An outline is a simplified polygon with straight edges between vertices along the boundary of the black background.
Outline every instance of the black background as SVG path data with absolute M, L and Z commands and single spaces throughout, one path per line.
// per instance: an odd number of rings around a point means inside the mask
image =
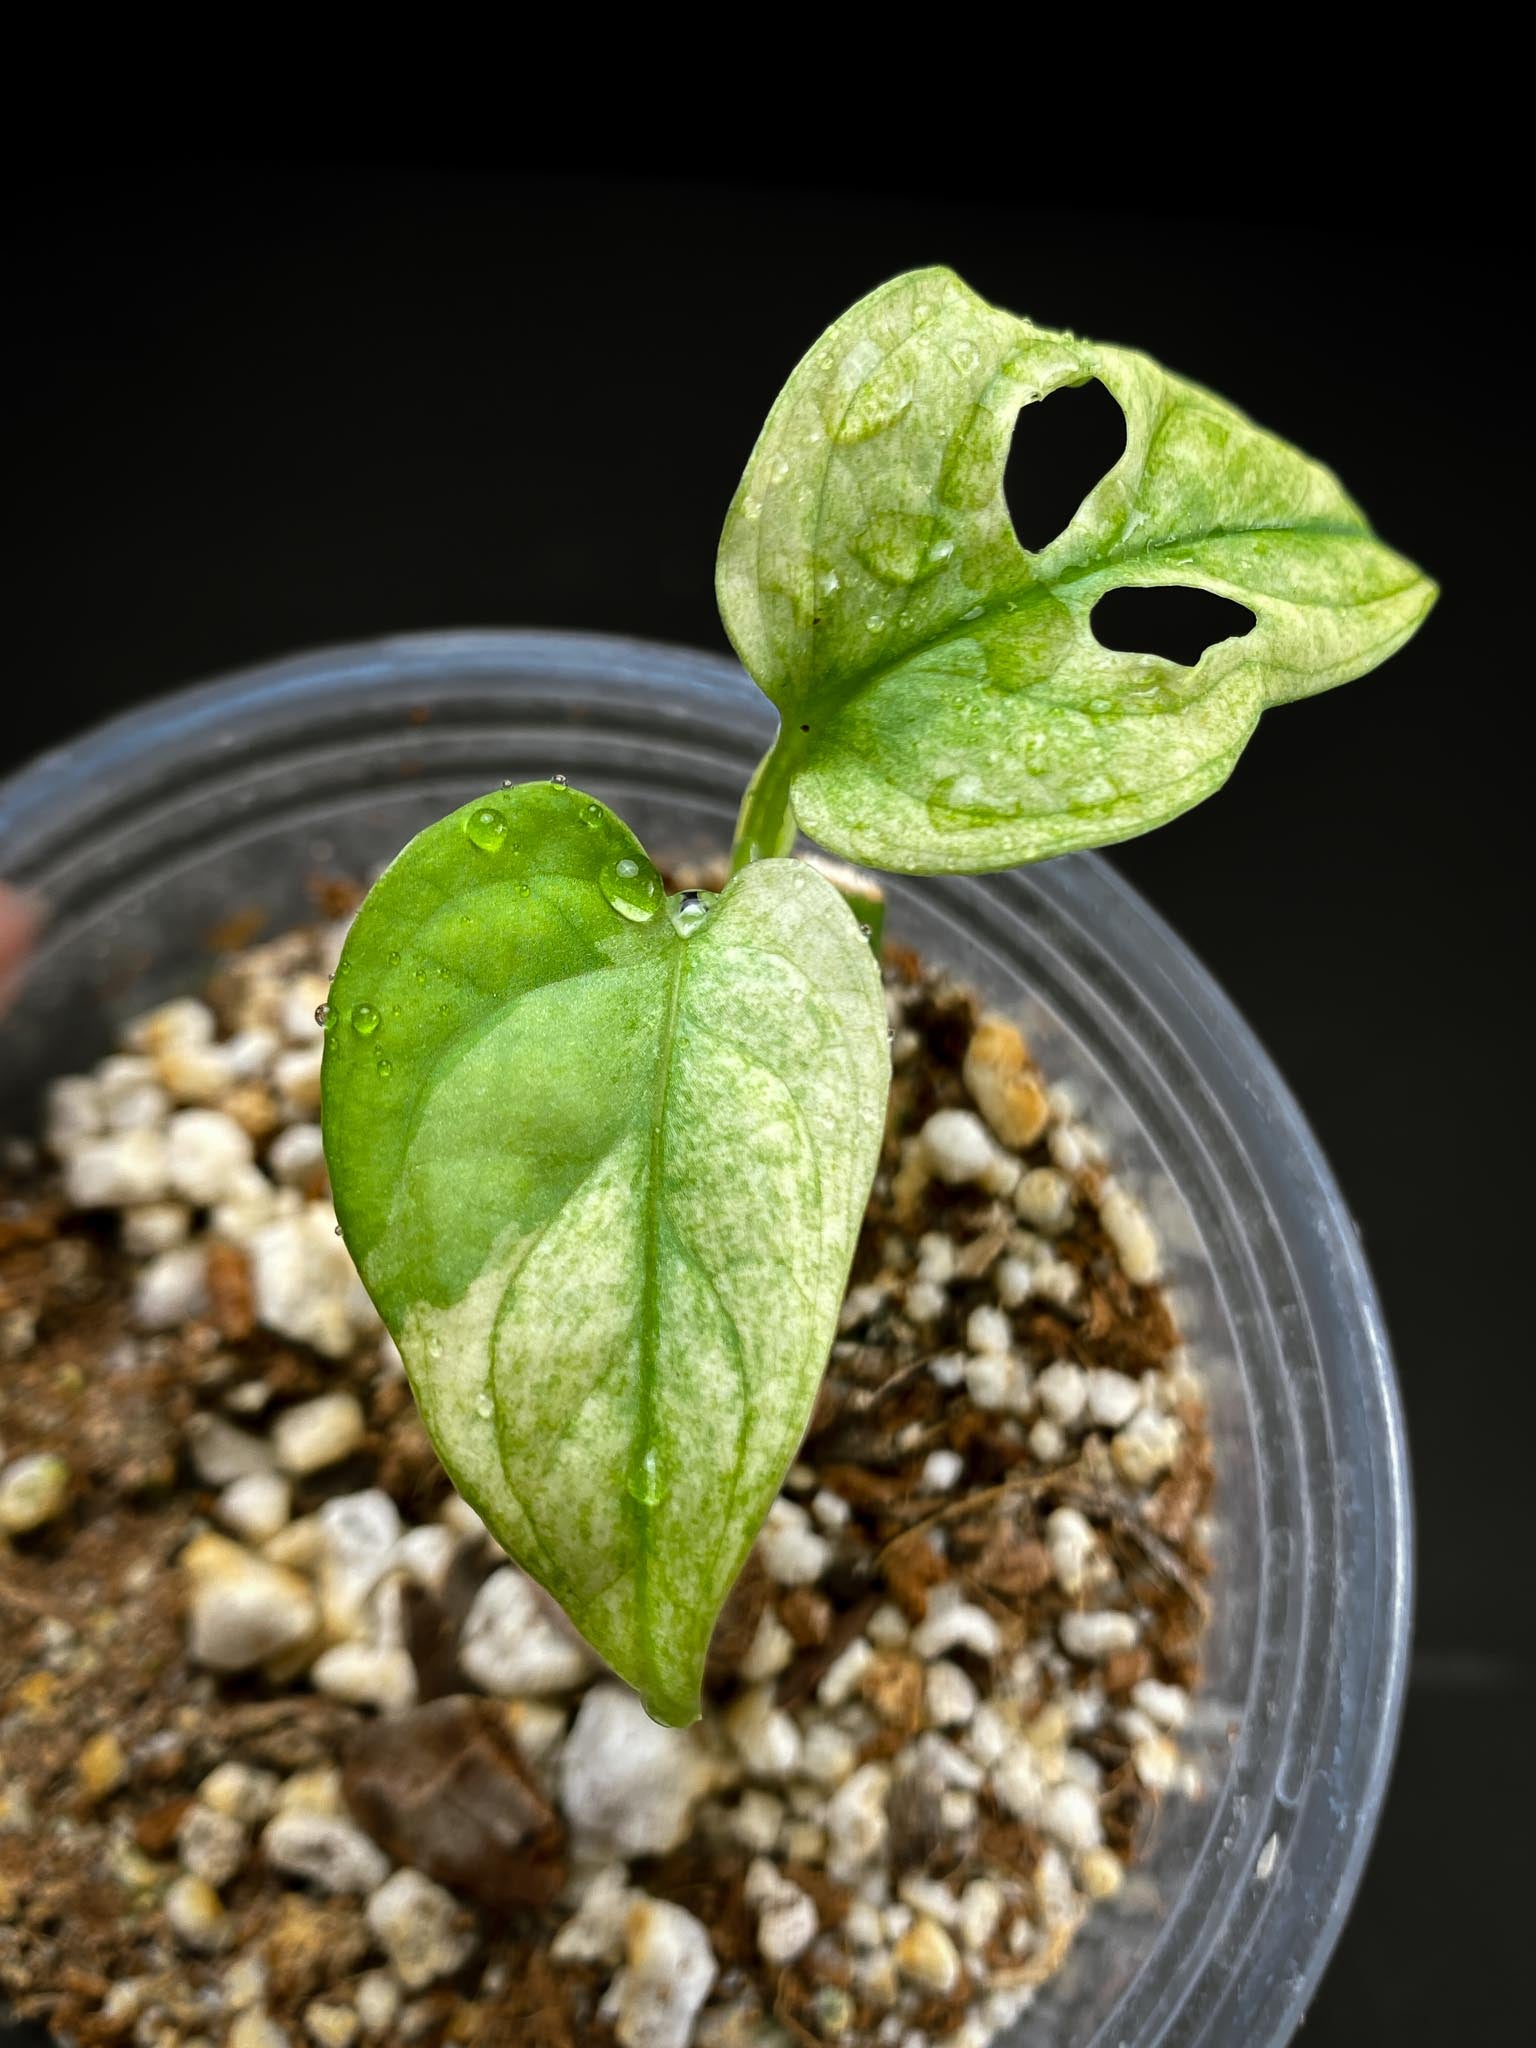
M 1257 1029 L 1306 1106 L 1361 1223 L 1393 1326 L 1413 1445 L 1420 1533 L 1418 1631 L 1401 1762 L 1360 1901 L 1304 2031 L 1308 2044 L 1515 2039 L 1530 1943 L 1530 1725 L 1536 1706 L 1528 1525 L 1533 1445 L 1526 1318 L 1528 1010 L 1516 987 L 1523 956 L 1525 785 L 1515 737 L 1531 683 L 1514 634 L 1525 492 L 1499 369 L 1512 303 L 1499 245 L 1389 178 L 1326 191 L 1310 179 L 1256 181 L 1226 205 L 1194 193 L 1164 211 L 985 206 L 897 179 L 828 186 L 547 178 L 488 162 L 442 159 L 411 165 L 180 165 L 32 178 L 12 211 L 5 358 L 6 607 L 0 769 L 146 696 L 262 657 L 356 636 L 423 627 L 524 623 L 605 629 L 721 647 L 710 582 L 719 521 L 769 401 L 819 327 L 883 276 L 924 261 L 947 261 L 987 296 L 1051 324 L 1143 347 L 1332 463 L 1390 540 L 1440 579 L 1445 597 L 1418 639 L 1377 676 L 1266 720 L 1227 789 L 1185 820 L 1112 856 L 1203 957 Z

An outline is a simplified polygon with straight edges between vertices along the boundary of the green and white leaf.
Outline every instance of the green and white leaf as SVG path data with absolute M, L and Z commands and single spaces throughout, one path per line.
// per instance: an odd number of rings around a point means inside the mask
M 594 799 L 546 782 L 487 797 L 422 832 L 384 873 L 358 914 L 335 977 L 323 1075 L 325 1144 L 339 1222 L 370 1294 L 400 1346 L 424 1420 L 450 1474 L 499 1539 L 662 1719 L 692 1719 L 712 1625 L 805 1429 L 828 1351 L 880 1144 L 890 1072 L 879 972 L 851 911 L 828 881 L 797 860 L 759 861 L 695 916 L 664 900 L 659 877 L 629 829 Z
M 782 734 L 759 787 L 786 789 L 794 817 L 811 837 L 845 858 L 900 872 L 976 872 L 1140 833 L 1194 804 L 1225 780 L 1264 707 L 1333 687 L 1379 664 L 1413 633 L 1437 594 L 1429 579 L 1378 540 L 1333 475 L 1214 396 L 1131 350 L 1088 343 L 989 306 L 946 270 L 900 276 L 853 307 L 798 365 L 770 416 L 725 522 L 716 577 L 722 617 L 744 665 L 782 712 Z M 1056 540 L 1035 554 L 1018 544 L 1004 498 L 1004 470 L 1019 409 L 1093 377 L 1101 379 L 1125 411 L 1127 448 Z M 1188 584 L 1250 607 L 1254 630 L 1210 647 L 1193 667 L 1100 646 L 1091 627 L 1092 607 L 1111 588 Z

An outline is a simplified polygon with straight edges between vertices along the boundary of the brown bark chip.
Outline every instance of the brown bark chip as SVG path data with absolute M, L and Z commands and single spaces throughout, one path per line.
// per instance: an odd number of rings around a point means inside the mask
M 350 1743 L 344 1774 L 344 1791 L 354 1817 L 394 1859 L 493 1909 L 549 1905 L 564 1885 L 563 1826 L 521 1758 L 502 1707 L 477 1696 L 459 1695 L 361 1725 Z

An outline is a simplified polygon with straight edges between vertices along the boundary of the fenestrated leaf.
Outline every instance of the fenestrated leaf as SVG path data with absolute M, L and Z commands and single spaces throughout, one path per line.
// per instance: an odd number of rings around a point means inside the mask
M 743 663 L 782 712 L 781 751 L 795 817 L 811 837 L 845 858 L 901 872 L 977 872 L 1125 837 L 1171 818 L 1224 781 L 1265 706 L 1329 688 L 1373 668 L 1410 636 L 1436 596 L 1431 581 L 1378 541 L 1332 474 L 1209 393 L 1129 350 L 1092 344 L 989 307 L 950 272 L 936 269 L 899 277 L 854 306 L 797 366 L 768 420 L 725 523 L 716 578 L 722 616 Z M 1014 537 L 1002 485 L 1019 408 L 1094 377 L 1102 380 L 1126 413 L 1126 451 L 1055 541 L 1031 554 Z M 1236 600 L 1256 615 L 1252 632 L 1210 646 L 1193 667 L 1099 646 L 1091 626 L 1092 607 L 1107 590 L 1124 585 L 1188 585 Z
M 451 1475 L 503 1543 L 662 1718 L 691 1719 L 712 1625 L 803 1432 L 826 1359 L 880 1143 L 888 1081 L 886 1018 L 878 971 L 854 917 L 833 886 L 802 862 L 769 859 L 744 870 L 706 907 L 665 901 L 657 874 L 629 829 L 592 798 L 547 782 L 485 797 L 421 833 L 386 871 L 359 911 L 335 978 L 323 1076 L 325 1145 L 339 1221 L 367 1288 L 400 1346 L 424 1420 Z

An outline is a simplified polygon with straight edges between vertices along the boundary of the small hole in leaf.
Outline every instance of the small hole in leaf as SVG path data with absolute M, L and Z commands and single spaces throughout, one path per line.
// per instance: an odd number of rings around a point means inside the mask
M 1150 654 L 1183 666 L 1193 666 L 1208 648 L 1220 641 L 1248 634 L 1255 624 L 1255 615 L 1245 606 L 1210 592 L 1186 586 L 1124 586 L 1108 592 L 1094 607 L 1090 625 L 1100 645 L 1105 649 Z
M 1085 498 L 1122 456 L 1126 443 L 1125 417 L 1118 402 L 1098 379 L 1080 386 L 1064 387 L 1022 408 L 1016 419 L 1004 477 L 1005 498 L 1016 537 L 1025 549 L 1038 552 L 1064 530 Z

